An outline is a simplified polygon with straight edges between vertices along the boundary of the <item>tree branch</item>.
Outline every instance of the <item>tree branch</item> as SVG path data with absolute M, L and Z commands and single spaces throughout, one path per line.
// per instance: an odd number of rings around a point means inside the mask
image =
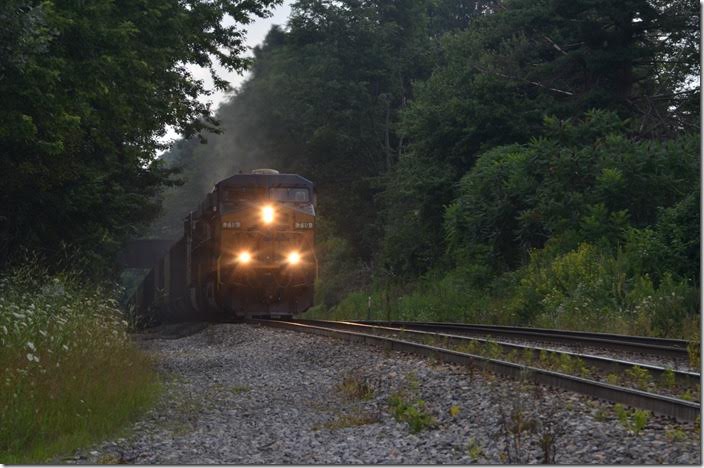
M 538 82 L 501 73 L 502 72 L 491 71 L 485 70 L 478 66 L 474 65 L 474 68 L 484 73 L 491 74 L 505 78 L 523 82 L 545 89 L 556 93 L 565 95 L 569 96 L 573 96 L 575 94 L 573 92 L 550 87 Z

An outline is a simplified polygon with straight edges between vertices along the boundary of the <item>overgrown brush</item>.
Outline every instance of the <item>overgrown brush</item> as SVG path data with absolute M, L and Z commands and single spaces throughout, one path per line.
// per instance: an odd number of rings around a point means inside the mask
M 0 421 L 0 462 L 7 463 L 41 461 L 106 437 L 137 415 L 152 402 L 158 391 L 159 385 L 149 359 L 131 343 L 127 336 L 127 325 L 117 307 L 116 292 L 109 287 L 86 285 L 79 276 L 68 273 L 50 275 L 35 264 L 16 268 L 0 277 Z

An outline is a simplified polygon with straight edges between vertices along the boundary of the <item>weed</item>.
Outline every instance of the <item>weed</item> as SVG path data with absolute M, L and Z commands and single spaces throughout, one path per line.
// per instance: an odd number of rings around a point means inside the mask
M 674 388 L 676 384 L 676 380 L 674 371 L 669 368 L 662 373 L 660 381 L 663 386 L 670 389 Z
M 692 368 L 699 369 L 701 366 L 701 343 L 699 335 L 699 326 L 694 328 L 695 331 L 692 337 L 689 341 L 687 347 L 689 363 Z
M 459 406 L 455 405 L 454 405 L 450 407 L 449 413 L 452 417 L 456 417 L 460 412 L 461 410 Z
M 539 361 L 542 367 L 549 368 L 550 366 L 550 357 L 549 352 L 543 349 L 541 349 L 539 355 Z
M 558 369 L 562 372 L 570 375 L 573 371 L 574 364 L 569 354 L 561 353 L 559 355 L 559 365 Z
M 694 399 L 693 395 L 690 389 L 686 389 L 686 390 L 678 395 L 680 399 L 688 401 L 693 401 Z
M 588 378 L 592 376 L 592 371 L 585 363 L 583 359 L 577 357 L 575 360 L 575 372 L 580 376 L 584 378 Z
M 420 399 L 410 399 L 402 392 L 396 392 L 389 397 L 389 406 L 392 414 L 397 421 L 406 422 L 409 428 L 412 433 L 417 433 L 421 431 L 435 426 L 437 421 L 427 410 L 425 401 Z
M 609 373 L 606 377 L 607 384 L 608 383 L 612 385 L 619 385 L 620 383 L 620 376 L 616 374 L 612 373 Z
M 628 414 L 625 408 L 622 404 L 618 403 L 614 405 L 614 411 L 619 421 L 626 427 L 627 423 Z
M 695 421 L 694 427 L 696 432 L 699 433 L 700 433 L 701 429 L 701 415 L 698 415 Z
M 513 349 L 505 356 L 504 360 L 511 362 L 517 362 L 518 360 L 518 354 L 516 350 L 514 349 Z
M 368 378 L 357 371 L 352 371 L 344 376 L 342 382 L 337 385 L 337 390 L 348 399 L 353 400 L 368 400 L 372 398 L 374 394 L 374 388 L 368 380 Z
M 650 412 L 646 410 L 633 410 L 629 411 L 621 404 L 614 404 L 614 410 L 619 421 L 625 428 L 635 434 L 639 434 L 647 425 L 650 416 Z
M 608 420 L 608 412 L 604 409 L 599 407 L 594 415 L 595 420 L 602 422 Z
M 641 432 L 647 425 L 650 416 L 650 412 L 646 410 L 635 410 L 632 416 L 632 428 L 633 432 L 637 434 Z
M 508 458 L 511 463 L 526 463 L 527 459 L 527 454 L 524 449 L 523 438 L 524 433 L 528 431 L 534 431 L 536 427 L 536 421 L 530 418 L 525 411 L 524 406 L 525 403 L 523 399 L 519 398 L 513 400 L 511 408 L 508 413 L 502 413 L 501 424 L 503 433 L 508 436 L 509 442 L 507 449 L 507 454 Z
M 456 350 L 462 352 L 477 355 L 480 351 L 480 347 L 479 343 L 475 340 L 468 340 L 455 347 Z
M 676 427 L 671 429 L 666 430 L 666 436 L 670 442 L 678 442 L 682 441 L 686 439 L 686 432 L 679 428 Z
M 502 350 L 501 346 L 497 343 L 493 341 L 487 341 L 484 346 L 484 354 L 488 357 L 492 359 L 497 359 L 501 358 L 502 354 Z
M 529 365 L 533 362 L 534 356 L 533 350 L 530 348 L 524 348 L 522 354 L 522 358 L 523 362 L 527 365 Z
M 647 388 L 651 380 L 650 374 L 647 370 L 640 367 L 636 365 L 625 371 L 626 376 L 630 378 L 638 387 L 643 388 Z
M 467 450 L 468 454 L 472 459 L 473 461 L 477 461 L 480 457 L 484 455 L 481 445 L 473 438 L 469 438 Z
M 546 423 L 542 423 L 539 432 L 539 444 L 543 452 L 543 464 L 555 464 L 556 446 L 558 436 L 558 432 L 556 429 L 556 425 L 552 420 Z

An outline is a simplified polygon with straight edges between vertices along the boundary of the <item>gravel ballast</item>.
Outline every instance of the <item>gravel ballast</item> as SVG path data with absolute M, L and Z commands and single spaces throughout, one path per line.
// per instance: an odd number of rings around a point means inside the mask
M 61 461 L 73 463 L 249 464 L 256 463 L 300 464 L 317 463 L 542 463 L 546 455 L 558 463 L 644 463 L 701 464 L 699 427 L 651 415 L 644 429 L 635 434 L 633 415 L 627 416 L 625 424 L 616 417 L 613 405 L 568 392 L 513 381 L 482 372 L 328 338 L 246 324 L 216 324 L 185 337 L 167 339 L 154 334 L 139 343 L 156 358 L 165 383 L 165 392 L 159 403 L 130 428 L 125 437 L 105 442 Z M 429 426 L 414 434 L 411 425 L 394 417 L 394 408 L 408 420 Z M 396 406 L 388 404 L 394 394 Z

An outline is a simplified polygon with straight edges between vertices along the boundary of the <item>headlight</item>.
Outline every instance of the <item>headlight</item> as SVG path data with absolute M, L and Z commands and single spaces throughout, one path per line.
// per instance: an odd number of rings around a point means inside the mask
M 289 253 L 287 257 L 287 260 L 289 264 L 294 265 L 298 264 L 300 262 L 301 258 L 300 254 L 298 252 L 294 251 L 294 252 Z
M 266 224 L 271 224 L 274 220 L 275 216 L 275 212 L 273 207 L 271 206 L 264 206 L 262 209 L 262 221 Z
M 244 252 L 240 252 L 236 259 L 242 264 L 246 264 L 250 262 L 251 260 L 251 255 L 248 251 L 242 251 Z

